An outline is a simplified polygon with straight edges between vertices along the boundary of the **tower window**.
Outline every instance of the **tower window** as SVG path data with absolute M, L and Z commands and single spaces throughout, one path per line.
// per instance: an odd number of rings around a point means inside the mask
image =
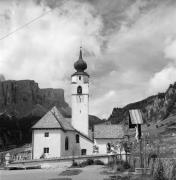
M 78 94 L 82 94 L 82 87 L 80 86 L 77 87 L 77 92 Z
M 81 80 L 81 76 L 79 76 L 79 80 Z
M 76 134 L 76 143 L 79 143 L 79 136 L 80 135 Z
M 69 140 L 67 136 L 65 139 L 65 150 L 68 150 L 69 148 Z

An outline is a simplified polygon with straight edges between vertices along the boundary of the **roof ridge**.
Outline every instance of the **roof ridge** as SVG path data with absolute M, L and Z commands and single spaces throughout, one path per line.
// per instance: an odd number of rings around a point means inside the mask
M 74 128 L 75 131 L 84 137 L 93 142 L 93 141 L 90 137 L 83 133 Z
M 60 121 L 56 115 L 56 113 L 52 111 L 52 108 L 50 111 L 56 119 L 60 125 L 63 130 L 65 131 L 65 129 Z M 56 110 L 58 111 L 57 107 Z

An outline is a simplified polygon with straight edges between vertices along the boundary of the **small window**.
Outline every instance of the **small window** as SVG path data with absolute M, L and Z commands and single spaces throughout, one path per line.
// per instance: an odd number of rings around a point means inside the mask
M 77 87 L 77 92 L 78 94 L 82 94 L 82 87 L 80 86 Z
M 45 146 L 44 151 L 44 153 L 49 153 L 49 148 L 48 147 L 46 148 Z
M 86 155 L 86 149 L 81 149 L 81 155 Z
M 81 76 L 79 76 L 79 80 L 81 80 Z
M 80 135 L 76 134 L 76 143 L 79 143 L 79 136 Z
M 69 140 L 67 136 L 65 139 L 65 150 L 68 150 L 69 148 Z
M 49 137 L 49 132 L 45 132 L 44 135 L 45 137 Z

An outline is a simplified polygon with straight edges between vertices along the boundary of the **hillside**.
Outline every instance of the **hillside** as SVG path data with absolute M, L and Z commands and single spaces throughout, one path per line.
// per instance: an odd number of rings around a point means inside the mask
M 148 152 L 160 154 L 160 157 L 175 157 L 176 155 L 176 150 L 175 152 L 176 146 L 176 83 L 172 84 L 174 85 L 170 85 L 166 92 L 155 95 L 147 98 L 141 101 L 129 104 L 122 108 L 114 108 L 112 112 L 112 113 L 108 119 L 107 123 L 112 124 L 122 124 L 126 125 L 127 135 L 128 133 L 131 137 L 135 137 L 136 132 L 135 129 L 128 129 L 129 111 L 131 109 L 140 109 L 143 117 L 144 123 L 142 126 L 142 134 L 147 136 L 148 142 L 151 148 L 148 149 Z
M 176 114 L 176 83 L 172 84 L 174 85 L 170 85 L 168 89 L 164 93 L 160 93 L 156 95 L 149 97 L 141 101 L 129 104 L 122 108 L 118 108 L 118 107 L 113 109 L 112 113 L 108 119 L 108 122 L 114 124 L 122 123 L 123 124 L 128 124 L 129 115 L 128 112 L 131 109 L 141 109 L 143 117 L 145 124 L 149 124 L 153 123 L 156 124 L 156 123 L 165 119 L 175 114 Z

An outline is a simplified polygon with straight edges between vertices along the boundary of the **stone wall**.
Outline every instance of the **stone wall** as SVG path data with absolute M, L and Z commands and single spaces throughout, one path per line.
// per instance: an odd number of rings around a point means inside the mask
M 88 155 L 84 156 L 72 156 L 59 158 L 43 159 L 32 160 L 20 161 L 16 161 L 11 163 L 8 167 L 17 167 L 21 165 L 24 166 L 41 166 L 41 168 L 47 168 L 64 167 L 68 167 L 72 165 L 74 159 L 74 162 L 79 162 L 77 163 L 84 161 L 88 159 L 99 160 L 100 160 L 105 163 L 103 164 L 108 164 L 108 162 L 113 160 L 116 155 Z

